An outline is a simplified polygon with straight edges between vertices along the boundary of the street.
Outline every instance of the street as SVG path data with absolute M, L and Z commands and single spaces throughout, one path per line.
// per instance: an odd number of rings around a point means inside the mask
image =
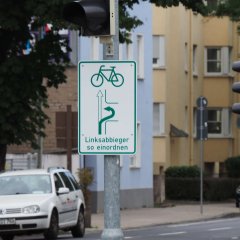
M 164 240 L 223 240 L 233 240 L 240 239 L 240 218 L 230 218 L 226 219 L 222 219 L 206 221 L 198 222 L 193 222 L 180 224 L 145 227 L 133 229 L 124 230 L 124 239 L 131 239 L 133 240 L 138 239 L 153 240 L 157 239 Z M 84 239 L 89 240 L 101 240 L 101 231 L 87 230 L 86 234 Z M 36 235 L 34 236 L 24 236 L 14 238 L 17 240 L 40 240 L 45 239 L 40 235 Z M 73 239 L 70 234 L 64 234 L 59 236 L 59 239 L 66 240 Z

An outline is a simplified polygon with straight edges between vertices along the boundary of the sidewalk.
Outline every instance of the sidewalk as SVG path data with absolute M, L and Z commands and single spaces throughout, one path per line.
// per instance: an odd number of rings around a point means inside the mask
M 200 213 L 200 204 L 186 204 L 176 203 L 165 207 L 155 208 L 145 208 L 137 209 L 121 210 L 121 228 L 123 229 L 157 225 L 175 223 L 187 222 L 191 221 L 206 220 L 216 218 L 231 217 L 236 216 L 240 216 L 240 210 L 235 207 L 235 202 L 229 203 L 209 203 L 203 204 L 203 214 Z M 104 214 L 92 214 L 92 228 L 99 230 L 102 230 L 104 227 Z

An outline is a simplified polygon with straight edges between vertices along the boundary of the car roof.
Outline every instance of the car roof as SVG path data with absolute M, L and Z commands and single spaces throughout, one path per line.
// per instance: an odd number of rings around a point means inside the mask
M 32 169 L 22 170 L 8 171 L 0 173 L 0 176 L 6 176 L 27 175 L 34 175 L 45 174 L 49 174 L 53 172 L 61 172 L 65 171 L 63 172 L 69 171 L 63 168 L 50 168 L 48 169 Z
M 29 170 L 24 170 L 8 171 L 4 172 L 0 174 L 0 176 L 21 175 L 29 175 L 32 174 L 30 175 L 34 174 L 32 175 L 43 174 L 48 174 L 47 170 L 45 169 L 27 169 Z

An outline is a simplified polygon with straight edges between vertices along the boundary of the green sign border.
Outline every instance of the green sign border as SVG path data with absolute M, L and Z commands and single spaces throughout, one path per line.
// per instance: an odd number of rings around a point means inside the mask
M 99 61 L 80 61 L 78 64 L 78 153 L 82 155 L 125 155 L 136 154 L 137 142 L 137 80 L 136 71 L 137 65 L 135 61 L 124 61 L 118 60 L 120 61 L 114 60 L 116 61 L 106 60 L 103 60 Z M 115 64 L 124 63 L 132 63 L 134 66 L 134 124 L 134 151 L 132 152 L 99 152 L 93 151 L 95 152 L 90 151 L 84 152 L 80 151 L 80 141 L 81 137 L 80 136 L 81 130 L 80 121 L 81 117 L 80 104 L 80 94 L 81 80 L 80 65 L 83 64 L 103 64 L 106 63 L 111 63 Z

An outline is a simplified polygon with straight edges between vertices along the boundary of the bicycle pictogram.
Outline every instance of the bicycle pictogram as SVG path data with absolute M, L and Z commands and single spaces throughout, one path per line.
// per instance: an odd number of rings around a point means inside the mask
M 91 84 L 96 87 L 100 87 L 103 84 L 104 80 L 105 80 L 112 83 L 113 86 L 118 87 L 122 86 L 124 82 L 124 78 L 122 74 L 118 73 L 115 72 L 115 66 L 110 66 L 110 68 L 105 68 L 104 69 L 105 65 L 101 65 L 98 72 L 93 75 L 92 74 L 91 80 Z M 108 73 L 110 72 L 109 76 L 105 74 L 108 72 Z

